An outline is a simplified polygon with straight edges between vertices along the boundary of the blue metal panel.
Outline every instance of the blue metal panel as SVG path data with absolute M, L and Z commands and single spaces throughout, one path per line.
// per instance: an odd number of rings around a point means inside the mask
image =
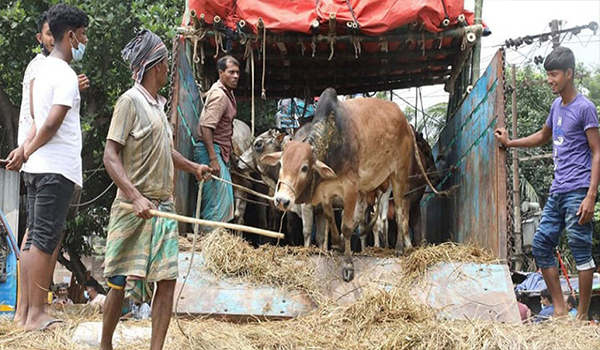
M 427 304 L 435 309 L 439 317 L 454 319 L 468 319 L 477 318 L 518 324 L 520 320 L 508 269 L 506 265 L 463 263 L 439 263 L 428 270 L 424 283 L 416 283 L 411 291 L 411 295 L 418 301 Z M 288 290 L 265 285 L 255 285 L 230 277 L 217 277 L 206 268 L 202 253 L 196 253 L 190 274 L 177 305 L 176 312 L 180 315 L 208 315 L 226 318 L 289 318 L 305 314 L 315 309 L 315 305 L 308 295 L 302 291 Z M 355 269 L 355 278 L 350 282 L 344 282 L 341 278 L 341 258 L 322 256 L 312 256 L 312 260 L 316 265 L 314 277 L 320 293 L 340 305 L 349 305 L 361 298 L 366 290 L 380 289 L 389 291 L 397 286 L 402 277 L 400 261 L 395 258 L 379 258 L 363 256 L 354 257 Z M 179 256 L 180 277 L 177 282 L 175 297 L 183 286 L 183 281 L 190 265 L 191 252 L 182 252 Z
M 517 324 L 521 321 L 507 265 L 465 263 L 440 263 L 428 269 L 427 278 L 427 292 L 421 291 L 410 292 L 414 297 L 437 310 L 437 317 L 447 319 L 478 319 Z
M 181 39 L 175 41 L 177 56 L 177 61 L 173 68 L 175 70 L 173 73 L 174 81 L 173 102 L 170 113 L 175 131 L 175 147 L 185 158 L 193 160 L 193 149 L 194 141 L 197 137 L 196 126 L 203 106 L 191 66 L 186 55 L 186 51 L 188 44 L 186 40 Z M 185 172 L 177 170 L 175 184 L 175 197 L 176 211 L 185 215 L 193 217 L 197 192 L 196 180 L 193 176 Z M 187 224 L 182 224 L 179 229 L 184 232 L 187 231 Z
M 175 299 L 177 307 L 176 312 L 181 315 L 210 315 L 231 318 L 245 317 L 286 318 L 296 317 L 314 309 L 314 304 L 305 293 L 298 291 L 287 291 L 280 288 L 264 285 L 257 286 L 232 278 L 219 278 L 206 269 L 204 265 L 204 259 L 201 253 L 196 253 L 191 271 L 178 304 Z M 177 297 L 190 264 L 191 252 L 180 252 L 179 257 L 180 278 L 178 279 L 175 296 Z
M 15 250 L 19 248 L 16 245 L 17 240 L 9 223 L 1 210 L 0 211 L 0 220 L 2 220 L 0 232 L 0 240 L 3 240 L 0 244 L 8 248 L 8 254 L 6 262 L 6 272 L 7 274 L 5 282 L 0 282 L 0 315 L 5 314 L 13 314 L 16 308 L 17 292 L 17 253 Z
M 498 51 L 495 57 L 440 135 L 440 139 L 434 147 L 434 155 L 442 154 L 446 156 L 447 166 L 454 166 L 454 171 L 443 178 L 441 188 L 453 190 L 450 198 L 440 199 L 427 196 L 424 203 L 426 214 L 428 240 L 435 242 L 448 239 L 462 243 L 475 243 L 491 250 L 501 259 L 506 259 L 506 233 L 507 229 L 506 208 L 506 171 L 505 166 L 506 156 L 503 150 L 499 149 L 493 134 L 494 129 L 504 125 L 504 104 L 503 61 L 502 51 Z

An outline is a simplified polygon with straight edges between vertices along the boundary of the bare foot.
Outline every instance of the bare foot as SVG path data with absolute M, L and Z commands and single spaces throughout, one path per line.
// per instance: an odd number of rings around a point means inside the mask
M 587 322 L 589 321 L 589 317 L 587 313 L 581 314 L 578 312 L 576 316 L 576 320 L 581 321 Z
M 52 330 L 61 327 L 63 322 L 62 320 L 54 318 L 44 313 L 39 319 L 35 320 L 28 320 L 24 327 L 25 331 L 35 331 Z
M 19 328 L 23 328 L 26 322 L 26 315 L 24 315 L 24 316 L 18 313 L 16 313 L 13 319 L 13 321 L 16 325 Z

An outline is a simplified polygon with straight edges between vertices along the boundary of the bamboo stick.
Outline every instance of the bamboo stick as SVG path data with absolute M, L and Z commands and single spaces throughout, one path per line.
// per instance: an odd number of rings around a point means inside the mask
M 150 212 L 153 216 L 162 217 L 192 224 L 197 224 L 205 226 L 219 227 L 251 233 L 273 238 L 280 239 L 285 238 L 284 234 L 248 226 L 207 220 L 193 218 L 181 215 L 153 210 L 151 208 Z M 120 208 L 133 211 L 133 205 L 128 203 L 122 202 L 118 204 Z

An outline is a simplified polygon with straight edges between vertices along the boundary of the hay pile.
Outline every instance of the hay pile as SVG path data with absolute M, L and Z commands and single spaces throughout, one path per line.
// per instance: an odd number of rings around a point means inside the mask
M 240 349 L 244 350 L 305 349 L 413 349 L 478 350 L 483 349 L 506 350 L 539 350 L 558 349 L 577 350 L 600 349 L 600 327 L 571 321 L 555 322 L 531 325 L 510 325 L 479 321 L 439 321 L 429 307 L 416 303 L 409 295 L 409 285 L 399 284 L 389 291 L 365 289 L 363 298 L 351 305 L 343 306 L 322 300 L 315 312 L 290 320 L 238 324 L 208 319 L 180 319 L 172 322 L 164 349 Z M 227 235 L 222 231 L 204 238 L 199 244 L 204 254 L 208 268 L 218 275 L 236 276 L 250 283 L 266 283 L 287 288 L 301 289 L 311 293 L 317 290 L 311 275 L 314 270 L 309 258 L 316 251 L 312 250 L 266 246 L 255 250 L 237 236 Z M 91 319 L 64 315 L 65 327 L 57 331 L 24 333 L 16 329 L 9 320 L 0 320 L 0 349 L 46 349 L 59 350 L 88 348 L 70 341 L 77 323 Z M 485 262 L 494 261 L 493 256 L 474 246 L 447 245 L 417 249 L 402 262 L 407 272 L 413 276 L 422 275 L 427 267 L 441 261 Z M 132 350 L 148 348 L 149 340 L 140 340 L 118 345 L 117 349 Z M 135 326 L 144 325 L 150 326 L 149 322 L 136 322 Z
M 447 242 L 437 245 L 431 245 L 415 249 L 406 257 L 401 260 L 402 270 L 407 279 L 412 280 L 419 280 L 425 273 L 427 268 L 441 262 L 458 262 L 491 263 L 497 261 L 494 255 L 490 252 L 480 247 L 473 244 L 461 245 L 451 242 Z
M 269 350 L 274 349 L 336 349 L 340 348 L 353 350 L 366 349 L 404 349 L 427 350 L 431 349 L 466 350 L 496 349 L 501 350 L 546 350 L 551 349 L 572 350 L 590 350 L 600 348 L 600 327 L 573 322 L 553 322 L 531 325 L 509 325 L 478 321 L 437 321 L 432 311 L 426 307 L 415 303 L 409 296 L 406 289 L 400 288 L 390 292 L 368 291 L 362 300 L 351 306 L 339 307 L 333 305 L 323 306 L 311 314 L 287 321 L 278 321 L 237 324 L 208 319 L 178 320 L 184 333 L 179 328 L 175 319 L 171 324 L 164 349 L 199 349 L 204 350 L 227 349 Z M 22 350 L 27 349 L 50 349 L 54 350 L 89 349 L 85 345 L 71 343 L 71 338 L 78 323 L 89 320 L 66 316 L 66 326 L 56 331 L 26 333 L 16 330 L 8 320 L 0 320 L 0 349 Z M 136 350 L 148 348 L 149 340 L 138 340 L 119 345 L 115 349 Z M 134 322 L 135 326 L 151 326 L 148 321 Z

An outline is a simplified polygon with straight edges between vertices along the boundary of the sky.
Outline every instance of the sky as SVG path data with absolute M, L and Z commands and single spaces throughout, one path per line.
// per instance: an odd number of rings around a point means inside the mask
M 564 29 L 589 24 L 592 20 L 600 24 L 600 0 L 483 0 L 483 7 L 482 18 L 492 32 L 490 36 L 482 38 L 481 71 L 483 72 L 490 62 L 498 48 L 506 39 L 538 34 L 550 31 L 549 22 L 554 19 L 562 20 Z M 561 44 L 572 49 L 578 62 L 582 62 L 588 66 L 600 66 L 600 28 L 595 35 L 589 29 L 585 29 L 577 36 L 572 37 L 568 35 Z M 523 46 L 516 51 L 512 49 L 508 50 L 506 56 L 508 63 L 520 66 L 532 61 L 533 57 L 539 55 L 545 57 L 551 49 L 547 42 L 541 46 L 537 44 Z M 448 94 L 444 92 L 443 85 L 422 88 L 423 104 L 425 108 L 440 102 L 447 102 Z M 400 96 L 414 104 L 416 88 L 396 91 Z M 465 8 L 474 12 L 474 0 L 465 0 Z M 404 110 L 408 103 L 398 99 L 394 99 Z

